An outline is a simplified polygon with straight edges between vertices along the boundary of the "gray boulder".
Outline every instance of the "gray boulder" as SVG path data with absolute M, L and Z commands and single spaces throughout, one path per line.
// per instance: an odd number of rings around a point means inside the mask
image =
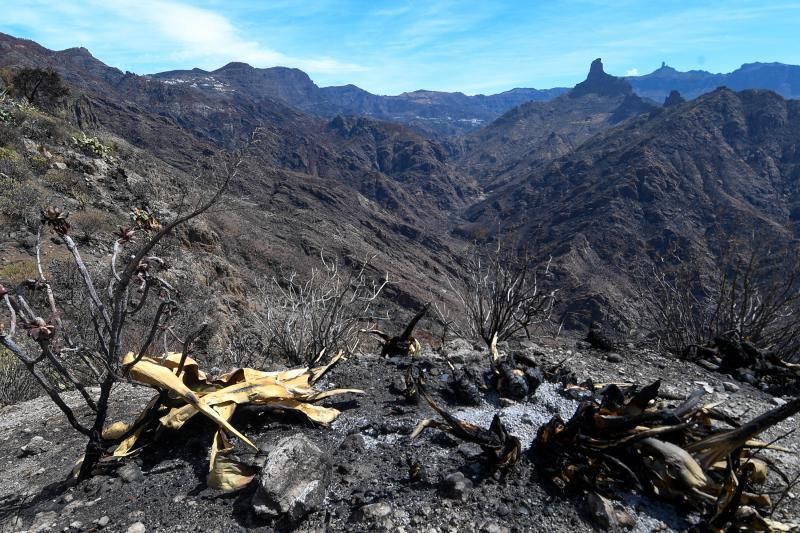
M 252 506 L 255 513 L 264 518 L 272 518 L 285 517 L 294 522 L 298 521 L 310 512 L 320 508 L 325 498 L 330 479 L 331 466 L 323 451 L 302 434 L 281 439 L 269 453 L 266 462 L 260 472 L 257 490 L 252 499 Z

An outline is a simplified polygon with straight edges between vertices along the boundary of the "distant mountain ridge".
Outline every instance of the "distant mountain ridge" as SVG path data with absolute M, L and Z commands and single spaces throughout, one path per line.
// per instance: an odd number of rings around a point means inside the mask
M 323 118 L 332 118 L 338 115 L 361 115 L 380 120 L 402 123 L 429 134 L 451 135 L 473 130 L 492 121 L 506 111 L 525 102 L 549 100 L 565 92 L 566 88 L 541 89 L 517 88 L 499 94 L 469 96 L 459 92 L 455 93 L 421 90 L 391 96 L 375 95 L 354 85 L 318 87 L 306 73 L 298 69 L 282 67 L 256 68 L 245 63 L 233 62 L 213 71 L 199 69 L 170 71 L 154 74 L 148 77 L 170 84 L 183 85 L 206 91 L 240 91 L 252 97 L 277 98 L 294 107 Z
M 459 165 L 465 173 L 469 172 L 489 191 L 498 187 L 506 180 L 529 173 L 535 167 L 570 152 L 592 136 L 641 113 L 646 113 L 659 108 L 657 103 L 648 101 L 635 94 L 627 81 L 605 73 L 600 58 L 592 62 L 587 78 L 565 94 L 546 102 L 528 102 L 509 111 L 488 126 L 466 135 L 460 144 Z
M 756 62 L 743 65 L 733 72 L 716 74 L 700 70 L 681 72 L 663 63 L 661 67 L 649 74 L 638 76 L 630 76 L 625 78 L 640 96 L 662 102 L 672 90 L 677 90 L 685 98 L 692 99 L 723 86 L 736 91 L 750 89 L 769 89 L 787 99 L 800 99 L 800 66 L 784 64 L 775 62 L 769 63 Z

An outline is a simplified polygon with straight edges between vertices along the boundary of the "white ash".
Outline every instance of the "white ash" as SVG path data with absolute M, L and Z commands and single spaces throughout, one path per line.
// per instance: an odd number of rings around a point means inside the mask
M 493 398 L 475 407 L 461 407 L 453 410 L 452 414 L 461 420 L 467 422 L 487 428 L 489 427 L 495 414 L 499 414 L 507 430 L 513 435 L 520 439 L 523 449 L 529 448 L 535 439 L 539 427 L 549 422 L 554 415 L 559 415 L 565 422 L 573 415 L 580 402 L 563 397 L 559 392 L 561 386 L 550 383 L 543 383 L 538 388 L 534 396 L 526 402 L 513 404 L 506 407 L 501 407 L 497 405 Z

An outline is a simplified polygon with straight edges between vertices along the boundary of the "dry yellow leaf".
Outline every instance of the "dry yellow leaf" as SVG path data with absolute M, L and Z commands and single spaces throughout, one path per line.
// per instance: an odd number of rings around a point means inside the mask
M 255 449 L 258 449 L 251 441 L 218 415 L 216 411 L 211 408 L 182 382 L 172 371 L 155 360 L 145 357 L 130 368 L 130 375 L 137 381 L 171 391 L 178 395 L 205 415 Z M 129 352 L 123 360 L 124 365 L 132 362 L 134 358 L 133 352 Z
M 220 454 L 217 458 L 207 478 L 207 485 L 212 488 L 223 491 L 231 491 L 241 489 L 251 482 L 257 472 L 255 468 L 237 461 L 229 456 Z

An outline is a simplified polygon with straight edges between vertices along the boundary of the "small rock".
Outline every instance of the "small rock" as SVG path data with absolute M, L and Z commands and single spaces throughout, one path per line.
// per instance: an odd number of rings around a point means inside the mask
M 457 451 L 464 457 L 470 457 L 481 454 L 482 450 L 478 444 L 468 442 L 464 442 L 457 447 Z
M 444 478 L 441 483 L 441 488 L 442 492 L 446 497 L 462 501 L 466 500 L 474 484 L 460 472 L 455 472 Z
M 495 523 L 491 523 L 483 526 L 480 531 L 483 533 L 510 533 L 511 530 L 507 527 Z
M 33 522 L 29 529 L 29 533 L 37 533 L 51 530 L 53 525 L 55 524 L 59 516 L 55 511 L 39 512 L 34 517 Z
M 32 437 L 28 443 L 20 448 L 21 454 L 22 457 L 38 455 L 46 451 L 52 444 L 39 435 Z
M 66 163 L 62 162 L 58 161 L 60 162 L 54 162 L 52 166 L 53 166 L 54 169 L 61 170 L 65 170 L 68 168 L 67 167 Z
M 33 250 L 37 244 L 37 240 L 36 236 L 35 236 L 30 235 L 23 238 L 22 237 L 21 243 L 24 248 L 28 250 Z
M 128 515 L 128 519 L 131 520 L 135 520 L 139 521 L 145 518 L 145 512 L 140 510 L 135 510 L 137 511 L 131 511 Z
M 453 352 L 468 351 L 472 351 L 473 349 L 472 343 L 462 338 L 456 338 L 447 341 L 445 345 L 445 349 L 448 353 Z
M 544 376 L 542 372 L 539 368 L 527 368 L 525 371 L 525 376 L 528 384 L 529 394 L 531 395 L 535 394 L 535 393 L 538 388 L 545 380 Z
M 141 481 L 144 479 L 144 475 L 141 469 L 137 464 L 133 463 L 128 463 L 121 467 L 117 472 L 118 475 L 121 480 L 126 483 L 136 483 Z
M 70 528 L 79 530 L 82 529 L 83 525 L 83 523 L 79 521 L 74 521 L 69 524 L 69 526 Z
M 590 492 L 587 496 L 586 501 L 589 516 L 594 520 L 597 525 L 606 530 L 617 531 L 623 528 L 627 529 L 631 528 L 635 525 L 635 521 L 627 512 L 615 508 L 612 502 L 606 498 L 595 493 Z
M 787 401 L 779 397 L 773 397 L 771 400 L 774 405 L 779 406 L 786 405 Z
M 705 392 L 710 394 L 715 392 L 713 387 L 708 383 L 703 381 L 695 381 L 694 384 L 697 385 L 701 386 L 704 390 Z
M 340 445 L 340 448 L 344 450 L 362 451 L 365 447 L 365 440 L 363 436 L 359 433 L 354 433 L 349 435 L 344 439 Z
M 389 516 L 392 512 L 392 507 L 388 504 L 384 502 L 378 502 L 371 504 L 365 505 L 357 510 L 355 520 L 361 522 L 377 522 Z
M 624 360 L 623 359 L 621 355 L 617 353 L 610 353 L 606 358 L 608 362 L 615 363 L 620 363 Z
M 105 515 L 104 515 L 96 521 L 96 524 L 101 527 L 105 527 L 110 523 L 110 519 L 109 516 Z
M 498 400 L 498 404 L 502 407 L 504 408 L 513 406 L 517 404 L 517 402 L 509 398 L 504 397 L 500 397 Z
M 395 394 L 404 395 L 408 389 L 406 382 L 405 377 L 401 375 L 396 375 L 393 379 L 389 389 Z
M 732 382 L 723 382 L 723 387 L 726 392 L 729 392 L 734 393 L 739 391 L 741 387 L 738 385 Z
M 127 528 L 127 533 L 145 533 L 146 529 L 144 524 L 141 522 L 136 522 L 132 524 Z
M 310 512 L 319 508 L 325 499 L 330 479 L 331 466 L 325 453 L 304 435 L 295 435 L 280 440 L 269 454 L 267 461 L 260 472 L 258 488 L 252 499 L 252 505 L 255 513 L 263 517 L 277 517 L 285 515 L 292 521 L 297 521 Z

